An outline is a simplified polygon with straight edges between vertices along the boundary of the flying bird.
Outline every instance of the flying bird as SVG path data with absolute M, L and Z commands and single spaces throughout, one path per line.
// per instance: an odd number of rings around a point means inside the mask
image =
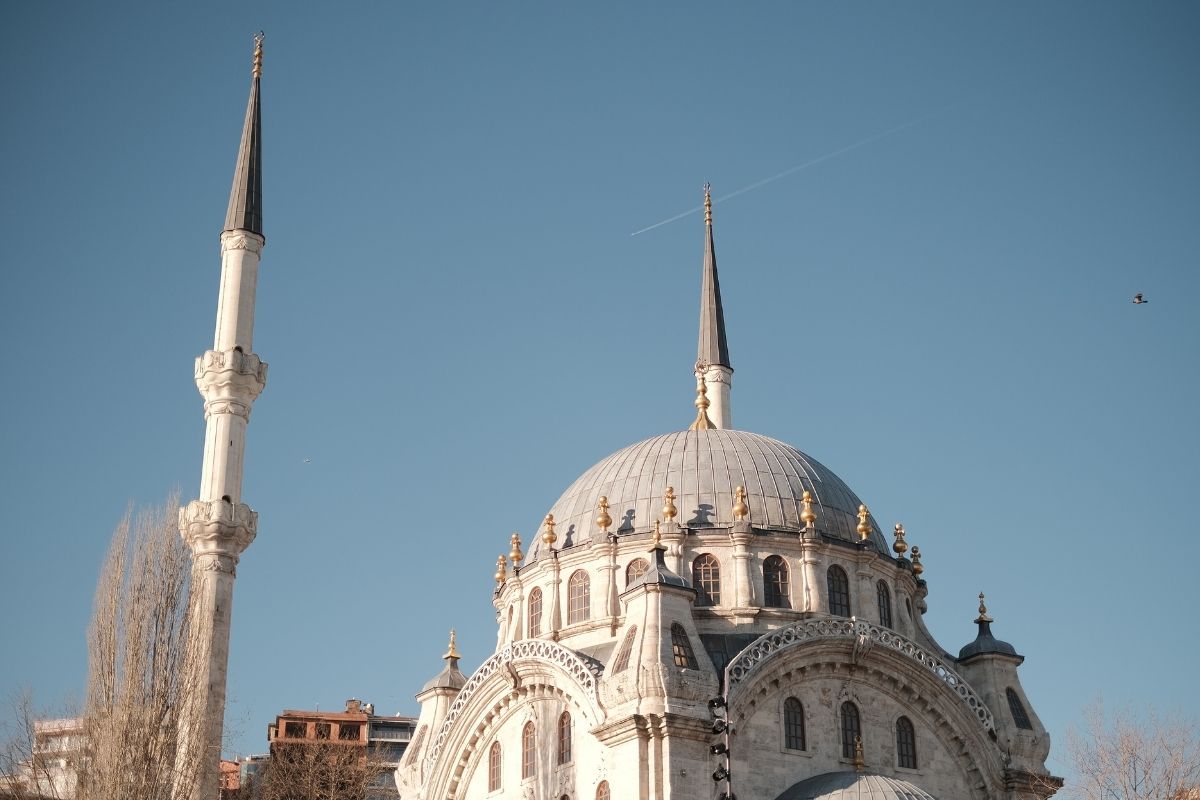
M 1143 304 L 1149 301 L 1143 298 L 1143 293 L 1139 292 L 1134 295 L 1132 302 L 1135 304 Z
M 311 463 L 312 459 L 310 458 L 304 458 L 303 461 L 303 463 Z

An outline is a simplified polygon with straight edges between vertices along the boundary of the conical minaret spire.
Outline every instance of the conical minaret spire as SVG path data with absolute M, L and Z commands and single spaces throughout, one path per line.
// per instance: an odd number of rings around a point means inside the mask
M 733 372 L 730 362 L 716 260 L 713 232 L 711 186 L 704 184 L 705 240 L 701 295 L 698 353 L 695 371 L 698 379 L 703 378 L 708 388 L 710 405 L 708 415 L 715 428 L 727 429 L 732 427 L 730 400 L 731 379 Z
M 179 784 L 174 796 L 176 800 L 209 800 L 218 796 L 233 587 L 239 557 L 256 536 L 258 514 L 242 501 L 244 447 L 251 407 L 266 383 L 267 365 L 253 351 L 253 323 L 259 261 L 263 246 L 261 203 L 261 146 L 259 102 L 263 36 L 255 37 L 251 90 L 225 225 L 221 238 L 222 264 L 213 348 L 195 360 L 195 381 L 204 401 L 206 428 L 199 498 L 180 510 L 180 532 L 193 553 L 192 591 L 196 601 L 190 644 L 188 702 L 181 715 L 180 745 L 177 757 Z

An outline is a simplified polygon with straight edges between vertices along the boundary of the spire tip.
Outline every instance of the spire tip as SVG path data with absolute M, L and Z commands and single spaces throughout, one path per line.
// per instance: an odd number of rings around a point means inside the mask
M 260 78 L 262 73 L 263 43 L 266 34 L 261 30 L 254 35 L 255 48 L 254 50 L 252 74 L 254 78 Z

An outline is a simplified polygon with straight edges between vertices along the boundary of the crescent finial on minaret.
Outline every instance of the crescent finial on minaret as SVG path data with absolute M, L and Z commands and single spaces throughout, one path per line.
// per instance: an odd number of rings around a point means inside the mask
M 253 59 L 252 75 L 256 78 L 261 77 L 262 73 L 263 49 L 263 42 L 265 38 L 265 33 L 260 30 L 254 37 L 255 47 Z
M 707 382 L 713 393 L 710 402 L 709 416 L 712 428 L 723 429 L 732 428 L 730 405 L 730 389 L 733 370 L 730 363 L 713 237 L 711 184 L 706 183 L 704 187 L 705 245 L 703 264 L 698 351 L 695 372 Z

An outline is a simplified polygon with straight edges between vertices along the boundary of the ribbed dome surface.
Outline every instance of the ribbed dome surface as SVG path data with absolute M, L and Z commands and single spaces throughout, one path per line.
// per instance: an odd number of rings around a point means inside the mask
M 834 772 L 813 777 L 794 785 L 775 800 L 937 800 L 933 796 L 910 783 L 880 775 L 862 774 L 854 772 Z
M 600 534 L 594 523 L 599 496 L 608 496 L 613 531 L 619 534 L 648 531 L 660 516 L 665 488 L 674 486 L 680 525 L 692 528 L 731 526 L 735 487 L 745 487 L 753 527 L 794 532 L 801 531 L 801 497 L 806 489 L 812 492 L 819 530 L 855 542 L 859 499 L 839 477 L 815 460 L 779 440 L 743 431 L 711 429 L 668 433 L 628 446 L 597 463 L 574 482 L 552 507 L 560 549 L 586 543 Z M 888 553 L 887 543 L 872 519 L 872 542 L 881 552 Z M 544 546 L 536 535 L 530 547 L 530 559 L 536 559 Z

